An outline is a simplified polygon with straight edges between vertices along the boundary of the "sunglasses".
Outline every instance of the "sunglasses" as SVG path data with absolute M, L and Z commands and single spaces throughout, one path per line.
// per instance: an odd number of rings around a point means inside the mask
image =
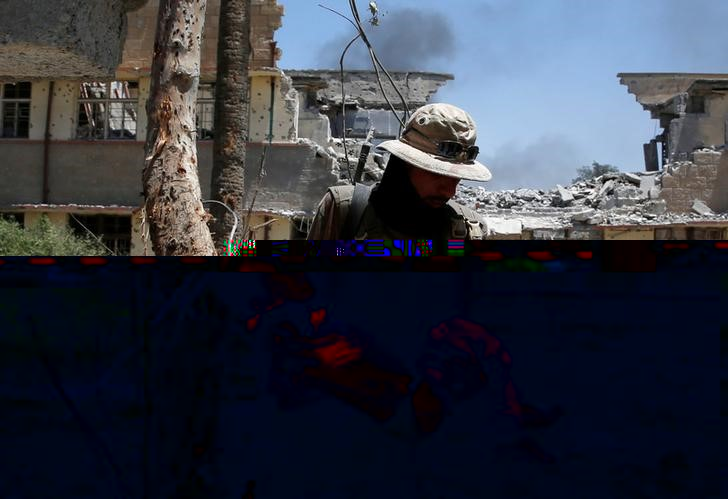
M 474 161 L 479 154 L 479 146 L 467 146 L 455 141 L 446 141 L 436 142 L 418 130 L 413 128 L 409 128 L 403 132 L 403 136 L 412 131 L 417 133 L 429 141 L 437 147 L 437 155 L 441 156 L 448 159 L 460 161 Z

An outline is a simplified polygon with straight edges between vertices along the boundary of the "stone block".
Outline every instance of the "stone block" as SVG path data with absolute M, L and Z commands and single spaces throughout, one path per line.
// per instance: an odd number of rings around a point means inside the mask
M 698 169 L 699 175 L 697 176 L 704 178 L 710 182 L 714 181 L 718 176 L 718 165 L 697 165 L 696 168 Z
M 666 213 L 667 209 L 667 203 L 663 200 L 655 200 L 645 203 L 642 207 L 642 213 L 646 215 L 653 215 L 658 216 Z
M 683 185 L 684 188 L 691 190 L 702 191 L 706 189 L 708 185 L 707 180 L 701 177 L 697 177 L 690 179 L 686 179 Z
M 614 190 L 615 183 L 614 180 L 609 180 L 603 184 L 600 190 L 599 189 L 598 197 L 602 197 L 610 193 Z
M 692 160 L 695 164 L 702 165 L 716 165 L 720 163 L 721 153 L 717 151 L 697 151 L 692 154 Z
M 585 222 L 596 215 L 597 211 L 593 209 L 590 209 L 583 212 L 578 213 L 574 214 L 571 218 L 572 222 Z
M 621 176 L 622 179 L 635 185 L 640 186 L 642 182 L 642 178 L 639 176 L 634 174 L 628 173 L 622 173 Z
M 701 200 L 694 200 L 691 207 L 692 211 L 702 216 L 708 216 L 714 214 L 713 210 L 709 207 Z
M 663 189 L 666 188 L 673 188 L 678 187 L 678 182 L 677 178 L 671 175 L 664 175 L 662 178 L 662 185 Z
M 687 176 L 689 169 L 690 164 L 682 164 L 682 165 L 675 167 L 672 169 L 671 173 L 675 178 L 680 179 L 684 178 Z
M 602 198 L 599 202 L 597 206 L 599 209 L 604 210 L 610 210 L 616 207 L 617 207 L 617 202 L 615 198 L 610 196 L 611 197 Z
M 604 223 L 606 219 L 604 215 L 601 213 L 596 213 L 596 214 L 587 220 L 586 223 L 589 225 L 600 225 Z
M 647 198 L 647 196 L 640 188 L 632 186 L 618 186 L 614 192 L 616 207 L 633 206 L 639 203 Z
M 574 203 L 575 198 L 571 192 L 560 185 L 556 185 L 556 194 L 553 199 L 552 202 L 553 205 L 559 207 L 565 207 L 569 206 Z

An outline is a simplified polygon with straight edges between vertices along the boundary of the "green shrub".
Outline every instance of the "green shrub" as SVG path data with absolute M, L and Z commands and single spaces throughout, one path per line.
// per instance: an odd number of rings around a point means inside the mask
M 0 218 L 0 255 L 11 256 L 93 256 L 108 255 L 109 251 L 98 241 L 88 236 L 79 236 L 67 227 L 59 227 L 52 224 L 44 214 L 37 224 L 30 228 L 23 228 L 17 222 Z

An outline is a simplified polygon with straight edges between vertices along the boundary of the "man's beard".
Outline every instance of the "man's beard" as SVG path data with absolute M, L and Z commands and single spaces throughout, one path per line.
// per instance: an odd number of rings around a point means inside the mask
M 396 230 L 417 238 L 435 239 L 449 233 L 450 221 L 450 211 L 447 206 L 449 199 L 438 196 L 429 196 L 425 198 L 421 198 L 409 179 L 408 166 L 405 162 L 392 155 L 388 164 L 382 181 L 372 194 L 371 201 L 377 215 L 384 223 Z

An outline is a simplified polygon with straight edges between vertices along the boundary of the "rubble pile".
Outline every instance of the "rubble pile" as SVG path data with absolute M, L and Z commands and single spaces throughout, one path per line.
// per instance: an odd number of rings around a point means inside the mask
M 664 200 L 660 199 L 661 173 L 612 173 L 565 187 L 558 185 L 550 191 L 527 189 L 497 191 L 491 192 L 482 187 L 460 186 L 455 197 L 456 201 L 473 209 L 485 217 L 494 217 L 508 219 L 540 219 L 528 225 L 543 225 L 549 227 L 567 227 L 576 224 L 595 225 L 633 225 L 646 224 L 650 225 L 684 223 L 703 220 L 728 220 L 728 214 L 715 214 L 703 202 L 695 201 L 692 213 L 684 214 L 670 213 Z

